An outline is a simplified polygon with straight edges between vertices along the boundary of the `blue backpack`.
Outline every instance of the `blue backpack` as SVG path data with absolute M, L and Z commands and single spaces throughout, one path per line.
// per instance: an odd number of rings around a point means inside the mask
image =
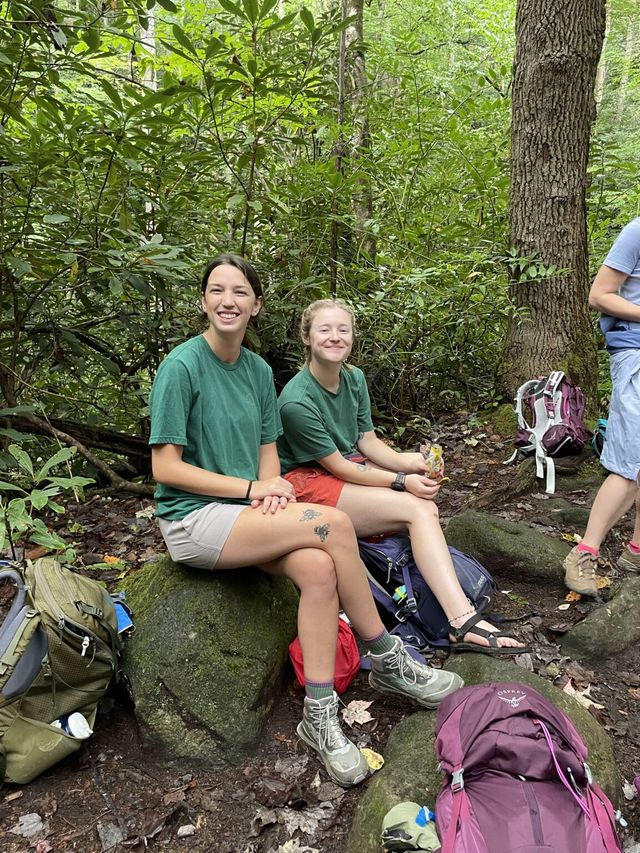
M 420 573 L 413 558 L 409 537 L 403 534 L 386 537 L 376 542 L 358 540 L 360 555 L 366 567 L 370 587 L 382 618 L 392 634 L 400 636 L 406 645 L 419 649 L 449 646 L 449 626 L 447 618 L 439 603 Z M 495 584 L 489 572 L 476 559 L 448 546 L 457 576 L 464 593 L 478 612 L 484 611 L 490 603 Z

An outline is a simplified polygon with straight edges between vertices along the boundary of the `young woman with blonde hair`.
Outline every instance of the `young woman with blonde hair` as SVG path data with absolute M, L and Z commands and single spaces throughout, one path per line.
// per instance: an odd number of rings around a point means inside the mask
M 530 651 L 516 640 L 502 633 L 483 619 L 470 604 L 458 582 L 439 520 L 435 498 L 440 488 L 439 481 L 427 475 L 427 465 L 421 453 L 399 453 L 388 446 L 375 435 L 371 418 L 370 403 L 365 377 L 361 370 L 346 363 L 354 343 L 354 314 L 342 301 L 325 299 L 314 302 L 304 311 L 301 322 L 301 336 L 308 355 L 305 366 L 283 389 L 278 402 L 284 433 L 277 441 L 284 478 L 293 485 L 298 499 L 338 508 L 350 516 L 358 537 L 405 531 L 409 533 L 415 562 L 448 617 L 453 649 L 501 655 Z

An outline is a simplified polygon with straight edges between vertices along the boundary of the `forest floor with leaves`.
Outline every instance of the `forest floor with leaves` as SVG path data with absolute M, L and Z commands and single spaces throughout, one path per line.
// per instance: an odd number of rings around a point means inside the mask
M 25 787 L 5 786 L 0 793 L 0 853 L 83 851 L 165 850 L 227 853 L 343 853 L 352 817 L 362 789 L 345 791 L 331 783 L 294 731 L 301 714 L 302 692 L 291 671 L 289 681 L 252 757 L 241 767 L 214 773 L 183 766 L 166 769 L 154 752 L 143 747 L 132 708 L 123 695 L 109 697 L 96 723 L 95 733 L 78 753 Z M 640 649 L 632 648 L 620 657 L 591 669 L 562 655 L 556 643 L 560 634 L 598 605 L 581 600 L 568 603 L 564 586 L 505 582 L 497 575 L 498 589 L 491 609 L 510 617 L 522 617 L 508 629 L 534 646 L 533 669 L 568 692 L 574 692 L 611 736 L 626 795 L 622 811 L 630 827 L 624 834 L 626 850 L 640 840 L 640 802 L 631 782 L 640 774 Z M 554 528 L 544 516 L 544 493 L 508 498 L 503 489 L 514 470 L 500 464 L 510 453 L 510 445 L 476 424 L 450 420 L 432 429 L 432 437 L 444 444 L 450 480 L 438 500 L 443 521 L 465 509 L 479 504 L 507 519 L 527 522 L 553 536 L 570 537 L 578 531 Z M 146 499 L 90 497 L 85 504 L 69 506 L 57 529 L 68 541 L 74 541 L 80 567 L 115 591 L 121 579 L 165 551 Z M 342 699 L 344 703 L 371 702 L 350 731 L 359 744 L 383 754 L 392 727 L 415 709 L 402 700 L 374 693 L 361 672 Z M 602 550 L 601 573 L 616 579 L 615 561 L 632 527 L 629 516 L 613 531 Z M 585 504 L 584 492 L 576 491 L 565 496 L 576 504 Z M 445 655 L 438 651 L 432 663 L 442 665 Z M 0 589 L 0 605 L 10 592 L 5 586 Z M 31 834 L 17 834 L 27 826 Z

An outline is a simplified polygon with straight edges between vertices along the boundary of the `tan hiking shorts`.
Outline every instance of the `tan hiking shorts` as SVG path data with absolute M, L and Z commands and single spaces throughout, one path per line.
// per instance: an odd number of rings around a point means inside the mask
M 241 512 L 248 508 L 245 504 L 229 504 L 212 502 L 190 513 L 182 519 L 177 520 L 157 519 L 171 558 L 176 562 L 202 569 L 214 569 L 232 528 Z

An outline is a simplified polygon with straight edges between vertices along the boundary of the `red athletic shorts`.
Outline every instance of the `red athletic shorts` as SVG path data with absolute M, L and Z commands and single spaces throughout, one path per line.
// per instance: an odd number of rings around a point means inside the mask
M 302 502 L 313 503 L 336 507 L 345 482 L 336 477 L 321 467 L 298 466 L 283 476 L 293 485 L 297 499 Z M 346 457 L 356 463 L 365 461 L 365 457 L 357 453 L 353 453 Z
M 298 501 L 329 506 L 336 506 L 345 483 L 324 469 L 301 466 L 290 470 L 284 477 L 293 487 Z

